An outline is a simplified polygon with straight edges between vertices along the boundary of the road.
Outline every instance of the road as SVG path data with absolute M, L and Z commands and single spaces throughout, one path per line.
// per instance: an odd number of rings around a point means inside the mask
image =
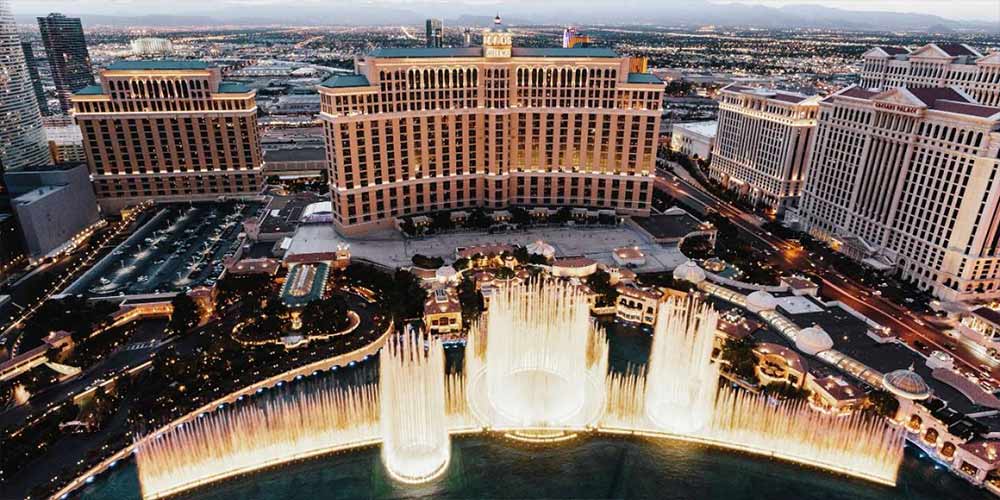
M 814 259 L 798 245 L 783 239 L 748 221 L 751 216 L 734 206 L 681 177 L 660 169 L 656 182 L 656 187 L 665 191 L 673 197 L 697 208 L 711 209 L 728 218 L 738 229 L 774 252 L 774 263 L 788 273 L 808 271 L 816 275 L 821 281 L 821 294 L 825 299 L 840 301 L 876 322 L 891 329 L 895 335 L 925 356 L 934 350 L 950 352 L 956 361 L 956 367 L 961 366 L 981 377 L 986 376 L 995 381 L 1000 373 L 997 362 L 991 359 L 982 348 L 970 342 L 961 342 L 948 336 L 943 330 L 929 324 L 907 308 L 876 295 L 867 287 L 839 273 L 822 260 Z M 924 344 L 925 348 L 918 348 L 917 341 Z

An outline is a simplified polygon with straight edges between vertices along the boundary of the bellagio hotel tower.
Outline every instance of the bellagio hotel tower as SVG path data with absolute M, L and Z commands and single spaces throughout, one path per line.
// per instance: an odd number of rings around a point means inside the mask
M 647 215 L 650 208 L 663 84 L 649 74 L 630 72 L 630 59 L 603 48 L 513 48 L 511 35 L 496 19 L 494 27 L 483 32 L 483 47 L 380 49 L 356 62 L 356 74 L 333 77 L 320 87 L 335 225 L 344 234 L 358 234 L 390 225 L 396 217 L 445 210 L 512 206 L 575 206 L 611 209 L 623 214 Z

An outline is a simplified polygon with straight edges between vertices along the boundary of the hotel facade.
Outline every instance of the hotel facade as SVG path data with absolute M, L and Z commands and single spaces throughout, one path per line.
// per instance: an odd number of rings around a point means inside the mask
M 1000 51 L 985 55 L 968 45 L 952 43 L 931 43 L 912 51 L 903 48 L 889 47 L 875 47 L 863 54 L 863 65 L 860 74 L 860 86 L 867 89 L 887 89 L 895 87 L 957 87 L 965 92 L 978 103 L 989 106 L 1000 106 Z
M 855 86 L 836 93 L 822 101 L 806 186 L 801 199 L 801 228 L 850 256 L 875 268 L 894 268 L 926 290 L 945 300 L 986 299 L 1000 295 L 1000 108 L 981 105 L 963 91 L 945 87 L 899 87 L 880 92 Z
M 734 85 L 726 86 L 721 92 L 718 123 L 709 169 L 710 177 L 721 183 L 725 188 L 736 191 L 752 203 L 764 205 L 780 215 L 789 208 L 797 206 L 806 174 L 810 141 L 815 130 L 820 98 L 794 93 Z
M 73 114 L 84 138 L 83 145 L 98 200 L 104 210 L 116 210 L 150 200 L 160 202 L 193 201 L 257 195 L 262 187 L 262 156 L 257 125 L 255 91 L 238 84 L 222 82 L 219 70 L 199 61 L 123 61 L 111 65 L 101 72 L 101 83 L 78 91 L 72 98 Z
M 537 206 L 581 206 L 613 209 L 624 214 L 647 215 L 650 209 L 663 83 L 649 74 L 629 73 L 629 59 L 604 48 L 514 48 L 510 33 L 498 25 L 484 32 L 482 48 L 380 49 L 356 62 L 356 74 L 334 77 L 320 87 L 327 144 L 334 223 L 340 232 L 354 235 L 390 225 L 398 217 L 428 212 L 475 207 L 500 208 L 512 205 Z

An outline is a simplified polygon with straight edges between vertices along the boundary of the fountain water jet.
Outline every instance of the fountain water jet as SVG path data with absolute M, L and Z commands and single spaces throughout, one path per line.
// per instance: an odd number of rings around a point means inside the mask
M 710 420 L 719 378 L 717 366 L 711 358 L 718 316 L 715 310 L 690 297 L 682 298 L 673 297 L 659 305 L 647 371 L 645 406 L 648 416 L 659 428 L 672 433 L 690 433 L 704 427 Z
M 400 338 L 390 340 L 380 353 L 380 420 L 383 440 L 382 451 L 384 465 L 391 476 L 398 481 L 411 484 L 429 481 L 446 470 L 450 457 L 450 441 L 446 416 L 446 399 L 444 354 L 441 342 L 411 328 Z
M 485 321 L 472 326 L 467 347 L 465 372 L 469 380 L 469 407 L 478 419 L 491 428 L 533 430 L 537 433 L 548 429 L 583 428 L 596 422 L 602 409 L 604 392 L 603 384 L 608 364 L 608 347 L 604 332 L 590 319 L 588 299 L 580 288 L 563 282 L 534 281 L 529 283 L 502 286 L 492 297 Z

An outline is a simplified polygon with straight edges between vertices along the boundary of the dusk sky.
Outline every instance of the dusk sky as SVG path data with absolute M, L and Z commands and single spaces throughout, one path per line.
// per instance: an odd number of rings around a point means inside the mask
M 321 4 L 333 7 L 342 2 L 355 6 L 366 3 L 424 10 L 430 12 L 439 11 L 433 15 L 470 14 L 480 9 L 491 11 L 499 10 L 510 15 L 529 14 L 534 7 L 539 5 L 537 0 L 366 0 L 357 0 L 346 2 L 342 0 L 217 0 L 210 2 L 196 0 L 11 0 L 15 12 L 21 14 L 34 14 L 51 11 L 60 11 L 73 14 L 111 14 L 118 15 L 171 14 L 178 15 L 216 12 L 229 6 L 266 5 L 282 5 Z M 777 6 L 800 4 L 813 4 L 844 9 L 906 12 L 938 15 L 949 19 L 990 21 L 1000 19 L 1000 1 L 996 0 L 742 0 L 737 3 Z M 557 3 L 563 3 L 580 9 L 581 4 L 648 5 L 665 5 L 674 0 L 630 0 L 610 2 L 603 0 L 553 0 L 545 3 L 548 8 Z M 708 0 L 714 3 L 729 3 L 724 1 Z

